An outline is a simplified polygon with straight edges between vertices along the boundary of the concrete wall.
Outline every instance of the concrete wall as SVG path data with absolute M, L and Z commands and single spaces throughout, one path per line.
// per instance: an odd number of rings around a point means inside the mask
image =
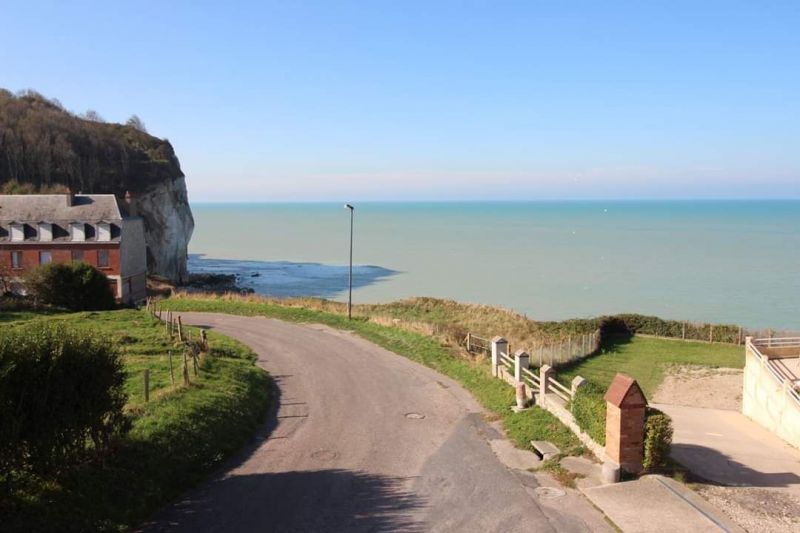
M 123 278 L 146 273 L 147 269 L 147 258 L 143 222 L 141 218 L 136 217 L 124 220 L 121 227 L 120 250 L 120 272 Z
M 766 360 L 759 358 L 753 351 L 752 346 L 748 343 L 746 351 L 746 362 L 744 372 L 744 380 L 742 404 L 742 412 L 747 416 L 795 447 L 800 448 L 800 404 L 790 396 L 788 382 L 780 383 L 772 374 L 768 368 Z

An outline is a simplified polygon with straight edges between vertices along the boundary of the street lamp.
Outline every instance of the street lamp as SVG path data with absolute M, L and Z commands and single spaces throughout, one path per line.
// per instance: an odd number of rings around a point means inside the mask
M 349 321 L 352 317 L 352 283 L 353 261 L 353 228 L 354 210 L 354 206 L 348 203 L 344 207 L 350 211 L 350 245 L 349 268 L 349 285 L 348 304 L 347 308 Z

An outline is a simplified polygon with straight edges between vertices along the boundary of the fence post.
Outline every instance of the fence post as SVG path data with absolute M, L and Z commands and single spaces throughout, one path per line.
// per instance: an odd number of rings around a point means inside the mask
M 149 402 L 149 389 L 150 373 L 149 369 L 144 369 L 144 398 L 146 403 Z
M 551 366 L 547 365 L 540 366 L 540 383 L 539 385 L 540 389 L 539 404 L 544 407 L 546 404 L 546 396 L 550 388 L 548 379 L 555 375 L 555 371 Z
M 468 332 L 466 342 L 467 352 L 470 352 L 471 354 L 471 333 Z
M 743 327 L 739 326 L 737 342 L 737 344 L 742 344 L 742 328 Z
M 508 342 L 502 336 L 496 336 L 491 340 L 492 374 L 495 377 L 500 377 L 499 366 L 501 364 L 500 357 L 501 354 L 508 356 Z
M 173 368 L 173 364 L 172 353 L 170 349 L 168 352 L 169 360 L 170 371 L 171 383 L 173 387 L 175 384 L 174 372 Z
M 588 383 L 585 379 L 580 376 L 576 376 L 571 383 L 571 394 L 573 398 L 579 389 L 584 386 Z
M 182 322 L 181 317 L 179 314 L 177 318 L 178 332 L 178 337 L 180 342 L 183 342 L 184 338 L 183 339 Z
M 188 368 L 186 353 L 186 350 L 183 350 L 183 377 L 184 385 L 186 386 L 190 385 L 189 373 Z
M 202 329 L 201 329 L 200 333 L 201 339 L 201 345 L 204 352 L 208 352 L 209 350 L 208 342 L 207 337 L 206 330 Z
M 522 369 L 528 369 L 529 365 L 530 357 L 528 353 L 521 349 L 515 352 L 514 357 L 515 366 L 514 369 L 515 381 L 519 383 L 523 382 Z

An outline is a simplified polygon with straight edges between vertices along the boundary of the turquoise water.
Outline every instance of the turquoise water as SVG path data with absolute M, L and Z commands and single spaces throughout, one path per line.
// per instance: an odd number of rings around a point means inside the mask
M 355 302 L 378 302 L 422 295 L 504 306 L 537 319 L 557 319 L 623 312 L 639 312 L 671 318 L 736 323 L 751 327 L 800 329 L 800 201 L 578 201 L 510 203 L 366 203 L 355 206 Z M 196 227 L 190 246 L 190 270 L 234 272 L 258 292 L 283 296 L 308 294 L 336 299 L 346 299 L 349 226 L 349 213 L 338 204 L 193 204 Z

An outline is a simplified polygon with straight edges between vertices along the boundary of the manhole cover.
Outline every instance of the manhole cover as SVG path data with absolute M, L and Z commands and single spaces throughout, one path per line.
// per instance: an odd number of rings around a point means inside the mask
M 537 487 L 534 491 L 539 499 L 552 499 L 561 497 L 565 495 L 565 491 L 554 487 Z
M 338 458 L 338 453 L 334 451 L 328 450 L 319 450 L 312 453 L 311 456 L 314 460 L 329 461 Z
M 405 417 L 409 419 L 424 419 L 425 415 L 419 413 L 411 412 L 412 413 L 407 413 L 406 412 Z

